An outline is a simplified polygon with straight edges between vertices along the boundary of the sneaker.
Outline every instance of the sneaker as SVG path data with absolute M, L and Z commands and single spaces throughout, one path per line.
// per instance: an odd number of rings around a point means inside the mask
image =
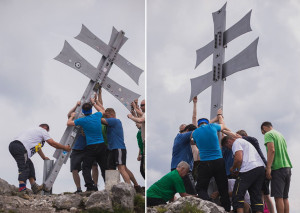
M 44 184 L 40 185 L 39 185 L 36 183 L 34 183 L 31 187 L 32 190 L 34 194 L 38 194 L 39 192 L 43 190 L 44 186 Z

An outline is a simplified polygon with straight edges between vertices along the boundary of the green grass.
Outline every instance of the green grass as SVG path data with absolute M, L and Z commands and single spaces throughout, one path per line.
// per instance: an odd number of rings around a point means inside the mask
M 161 207 L 157 207 L 156 210 L 160 213 L 164 213 L 168 210 L 165 208 Z
M 145 199 L 142 195 L 138 194 L 134 197 L 134 209 L 136 213 L 144 213 L 145 211 Z

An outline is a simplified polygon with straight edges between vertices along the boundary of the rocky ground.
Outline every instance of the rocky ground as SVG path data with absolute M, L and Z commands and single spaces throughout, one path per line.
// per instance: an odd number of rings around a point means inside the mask
M 134 188 L 130 185 L 125 183 L 120 183 L 112 187 L 110 191 L 85 192 L 77 194 L 71 193 L 67 193 L 48 195 L 36 195 L 32 194 L 31 190 L 28 189 L 29 199 L 24 199 L 24 194 L 19 192 L 17 187 L 9 184 L 0 178 L 0 212 L 17 213 L 25 213 L 29 212 L 32 213 L 43 212 L 47 213 L 54 212 L 87 212 L 91 213 L 102 212 L 104 213 L 109 212 L 117 212 L 128 213 L 133 212 L 140 213 L 145 212 L 145 199 L 144 194 L 136 193 Z
M 180 197 L 175 201 L 166 205 L 161 205 L 153 207 L 148 207 L 147 209 L 147 213 L 226 213 L 226 212 L 223 207 L 221 207 L 212 202 L 203 200 L 199 198 L 191 197 Z

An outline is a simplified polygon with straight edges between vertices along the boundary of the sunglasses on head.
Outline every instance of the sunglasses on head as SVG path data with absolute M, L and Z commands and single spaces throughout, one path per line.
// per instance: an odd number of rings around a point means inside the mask
M 144 104 L 139 105 L 142 107 L 146 105 Z

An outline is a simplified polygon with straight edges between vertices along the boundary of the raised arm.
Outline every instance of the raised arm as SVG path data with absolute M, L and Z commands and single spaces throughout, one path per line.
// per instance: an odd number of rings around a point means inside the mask
M 144 116 L 140 117 L 135 117 L 131 114 L 128 114 L 127 117 L 135 122 L 140 123 L 146 122 L 145 121 L 145 117 Z
M 102 104 L 101 104 L 99 100 L 94 100 L 96 99 L 91 98 L 91 102 L 94 107 L 97 111 L 102 113 L 103 115 L 105 113 L 105 109 Z
M 192 124 L 194 124 L 197 128 L 197 97 L 196 95 L 193 99 L 193 109 L 192 120 Z
M 72 112 L 69 118 L 68 117 L 67 126 L 75 126 L 74 119 L 74 118 L 76 114 L 75 112 Z
M 102 87 L 100 87 L 98 93 L 98 100 L 103 107 L 102 91 Z
M 142 110 L 138 107 L 138 103 L 135 101 L 134 100 L 133 105 L 134 109 L 137 114 L 137 117 L 141 117 L 143 114 Z
M 70 110 L 68 114 L 67 113 L 68 119 L 71 115 L 71 113 L 75 112 L 76 108 L 81 105 L 81 103 L 79 100 L 74 107 Z

